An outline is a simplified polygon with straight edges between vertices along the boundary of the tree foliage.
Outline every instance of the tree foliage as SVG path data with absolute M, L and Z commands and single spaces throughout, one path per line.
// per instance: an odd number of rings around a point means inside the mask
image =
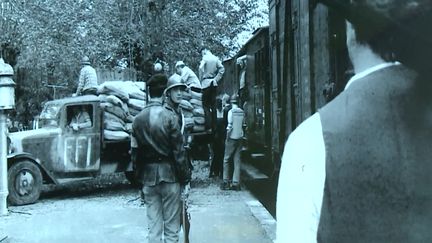
M 125 64 L 141 73 L 139 79 L 144 79 L 156 58 L 163 59 L 172 66 L 178 60 L 183 60 L 195 70 L 200 59 L 199 49 L 207 47 L 221 57 L 228 55 L 233 48 L 238 48 L 235 37 L 246 28 L 251 28 L 247 24 L 249 20 L 257 17 L 265 18 L 267 13 L 257 13 L 256 10 L 260 1 L 248 0 L 66 0 L 62 1 L 40 0 L 0 0 L 2 4 L 0 24 L 0 44 L 2 57 L 17 70 L 26 70 L 25 74 L 16 77 L 17 87 L 17 110 L 18 114 L 40 109 L 38 104 L 47 99 L 53 98 L 52 90 L 45 85 L 49 83 L 56 85 L 64 84 L 69 88 L 63 92 L 70 92 L 74 87 L 79 71 L 79 61 L 83 55 L 88 55 L 96 68 L 114 68 Z

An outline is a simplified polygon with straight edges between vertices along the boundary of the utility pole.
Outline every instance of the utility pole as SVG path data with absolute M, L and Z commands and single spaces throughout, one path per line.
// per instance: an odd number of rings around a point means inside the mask
M 7 205 L 8 187 L 7 160 L 7 139 L 8 129 L 6 125 L 6 110 L 15 109 L 15 92 L 14 94 L 15 84 L 12 78 L 14 73 L 12 68 L 8 63 L 7 65 L 1 57 L 0 60 L 0 97 L 2 97 L 0 104 L 0 216 L 6 216 L 8 213 Z

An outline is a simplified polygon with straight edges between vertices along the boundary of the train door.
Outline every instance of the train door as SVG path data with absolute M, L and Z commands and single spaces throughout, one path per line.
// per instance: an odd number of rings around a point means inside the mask
M 290 113 L 289 107 L 283 102 L 282 97 L 284 93 L 284 83 L 287 82 L 282 71 L 285 68 L 283 62 L 286 52 L 288 52 L 287 46 L 289 42 L 286 31 L 285 31 L 287 24 L 285 20 L 287 4 L 289 5 L 288 1 L 282 0 L 269 0 L 269 28 L 270 46 L 269 50 L 270 54 L 271 77 L 270 88 L 270 100 L 272 101 L 270 106 L 271 124 L 271 158 L 275 165 L 275 169 L 278 170 L 279 166 L 281 151 L 281 142 L 284 138 L 285 130 L 287 124 L 280 119 L 285 116 L 286 113 Z M 285 95 L 290 96 L 290 93 Z
M 342 91 L 346 83 L 350 76 L 350 63 L 346 46 L 345 35 L 345 23 L 344 19 L 339 17 L 337 13 L 330 10 L 324 5 L 315 1 L 296 0 L 291 2 L 292 40 L 292 54 L 291 79 L 294 83 L 292 87 L 294 90 L 294 109 L 293 113 L 295 122 L 292 127 L 293 129 Z

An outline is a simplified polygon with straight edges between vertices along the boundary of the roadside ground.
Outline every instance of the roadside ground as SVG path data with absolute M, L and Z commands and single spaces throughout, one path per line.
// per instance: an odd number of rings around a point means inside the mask
M 39 201 L 35 204 L 17 207 L 9 207 L 9 216 L 0 217 L 0 243 L 55 242 L 145 242 L 147 234 L 147 224 L 145 208 L 140 199 L 138 190 L 132 188 L 121 173 L 83 182 L 75 182 L 62 186 L 46 187 Z M 221 191 L 219 187 L 220 179 L 208 179 L 208 163 L 204 161 L 196 161 L 189 199 L 189 209 L 191 216 L 191 223 L 190 242 L 220 242 L 271 243 L 274 239 L 274 233 L 275 221 L 259 202 L 246 190 L 238 191 Z

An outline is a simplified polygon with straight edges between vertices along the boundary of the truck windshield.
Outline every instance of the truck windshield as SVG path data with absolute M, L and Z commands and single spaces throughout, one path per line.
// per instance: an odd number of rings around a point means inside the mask
M 58 123 L 59 117 L 59 112 L 61 105 L 59 104 L 54 104 L 50 103 L 52 104 L 46 104 L 41 113 L 39 123 L 39 127 L 43 128 L 46 127 L 58 127 L 59 121 Z

